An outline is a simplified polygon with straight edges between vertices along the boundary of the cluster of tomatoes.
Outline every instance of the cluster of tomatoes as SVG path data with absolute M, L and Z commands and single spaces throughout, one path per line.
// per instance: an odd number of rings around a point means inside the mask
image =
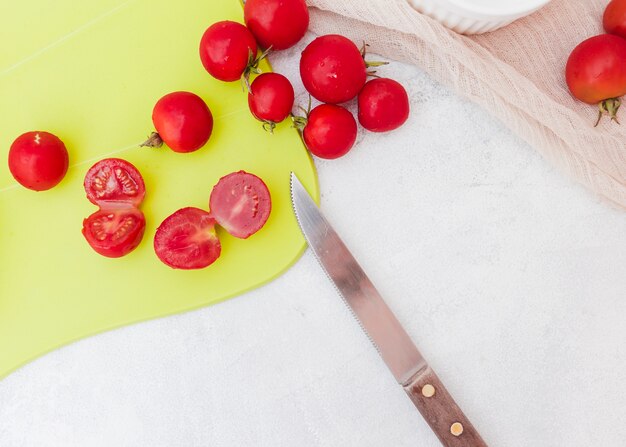
M 376 132 L 394 130 L 408 119 L 409 104 L 406 92 L 400 84 L 390 79 L 377 78 L 367 81 L 369 67 L 382 64 L 365 62 L 365 45 L 361 51 L 351 40 L 339 35 L 326 35 L 317 38 L 304 49 L 300 62 L 300 72 L 304 86 L 310 94 L 323 103 L 301 116 L 293 116 L 294 90 L 289 80 L 279 73 L 260 73 L 259 62 L 271 51 L 289 48 L 302 39 L 308 29 L 309 13 L 304 0 L 247 0 L 244 7 L 244 24 L 226 20 L 213 24 L 204 33 L 200 42 L 200 60 L 209 74 L 225 82 L 243 80 L 248 92 L 248 101 L 251 112 L 271 132 L 279 122 L 291 116 L 295 125 L 300 129 L 306 146 L 314 155 L 325 158 L 337 158 L 347 153 L 356 141 L 357 125 L 352 113 L 339 104 L 358 98 L 358 120 L 364 128 Z M 238 171 L 221 178 L 211 191 L 208 211 L 190 207 L 182 208 L 165 219 L 157 229 L 154 239 L 154 250 L 160 260 L 172 268 L 191 269 L 207 267 L 219 257 L 222 248 L 214 228 L 219 225 L 236 238 L 247 238 L 263 227 L 271 211 L 270 193 L 264 182 L 254 174 Z M 102 256 L 119 257 L 128 254 L 140 244 L 145 230 L 145 218 L 140 208 L 145 195 L 145 184 L 139 171 L 130 162 L 117 158 L 108 158 L 98 162 L 88 170 L 84 183 L 87 198 L 100 209 L 84 220 L 82 232 L 90 246 Z M 213 131 L 213 115 L 204 100 L 192 92 L 178 91 L 167 94 L 158 100 L 151 113 L 155 130 L 143 146 L 159 146 L 166 144 L 172 151 L 184 153 L 196 151 L 207 143 Z M 23 134 L 14 141 L 9 152 L 9 168 L 15 179 L 25 187 L 39 191 L 50 189 L 62 180 L 68 169 L 68 153 L 62 140 L 47 132 L 37 131 Z M 265 50 L 258 56 L 259 47 Z M 249 78 L 257 74 L 251 84 Z
M 612 0 L 606 7 L 603 17 L 603 26 L 607 34 L 592 37 L 582 42 L 573 49 L 567 61 L 565 72 L 568 88 L 574 97 L 588 104 L 598 104 L 599 110 L 596 123 L 596 127 L 605 113 L 613 120 L 617 122 L 617 112 L 621 104 L 620 97 L 626 94 L 626 0 Z
M 365 61 L 365 44 L 361 50 L 351 40 L 339 35 L 326 35 L 317 38 L 303 50 L 300 62 L 300 74 L 304 85 L 310 95 L 323 103 L 310 110 L 310 104 L 304 116 L 293 116 L 294 90 L 289 80 L 279 73 L 259 73 L 258 64 L 270 51 L 287 49 L 296 44 L 306 33 L 310 20 L 305 0 L 247 0 L 244 7 L 244 25 L 233 21 L 223 21 L 213 24 L 205 31 L 200 44 L 200 58 L 207 72 L 219 80 L 229 82 L 242 80 L 248 88 L 248 102 L 251 113 L 271 132 L 278 123 L 292 116 L 294 124 L 302 131 L 303 139 L 309 151 L 318 157 L 333 159 L 346 154 L 353 147 L 357 133 L 357 124 L 352 114 L 339 104 L 350 101 L 358 96 L 358 120 L 365 129 L 376 132 L 390 131 L 399 127 L 408 119 L 409 103 L 405 89 L 394 80 L 382 78 L 367 81 L 369 67 L 383 64 Z M 259 74 L 250 85 L 249 78 L 253 73 Z M 259 46 L 265 50 L 257 57 Z

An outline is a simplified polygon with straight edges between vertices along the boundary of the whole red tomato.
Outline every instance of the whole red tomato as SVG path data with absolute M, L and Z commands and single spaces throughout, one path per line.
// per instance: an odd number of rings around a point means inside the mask
M 613 35 L 606 34 L 589 38 L 581 43 L 571 52 L 566 65 L 566 82 L 573 96 L 582 101 L 591 104 L 599 104 L 600 111 L 598 121 L 605 112 L 615 121 L 620 102 L 619 98 L 626 93 L 626 40 Z
M 171 93 L 164 96 L 157 102 L 153 109 L 152 118 L 157 134 L 153 134 L 143 145 L 148 146 L 159 146 L 163 141 L 172 151 L 184 153 L 197 150 L 206 144 L 212 132 L 213 124 L 213 119 L 210 109 L 202 99 L 193 93 L 181 91 Z
M 351 100 L 357 95 L 365 83 L 367 76 L 367 66 L 360 51 L 352 41 L 340 35 L 326 35 L 317 38 L 306 47 L 302 53 L 300 64 L 300 73 L 304 86 L 311 95 L 322 102 L 336 104 Z
M 277 50 L 287 49 L 296 44 L 305 35 L 309 22 L 309 13 L 304 0 L 246 0 L 244 8 L 244 21 L 262 48 Z
M 357 134 L 357 127 L 356 122 L 352 114 L 347 110 L 341 106 L 330 104 L 322 104 L 312 109 L 305 120 L 301 119 L 296 119 L 296 123 L 302 120 L 304 125 L 302 133 L 304 141 L 309 151 L 318 157 L 328 159 L 333 159 L 338 158 L 348 153 L 355 143 Z
M 236 81 L 246 74 L 248 67 L 254 62 L 257 52 L 257 44 L 254 37 L 246 27 L 238 22 L 228 21 L 221 21 L 210 26 L 203 35 L 200 44 L 199 52 L 202 63 L 207 72 L 217 79 L 223 81 Z
M 34 131 L 22 134 L 11 145 L 8 156 L 8 163 L 11 174 L 20 184 L 29 189 L 37 191 L 47 190 L 58 184 L 64 177 L 68 169 L 69 157 L 65 146 L 61 140 L 51 133 L 40 131 Z
M 252 113 L 256 118 L 264 123 L 264 127 L 269 128 L 270 133 L 277 123 L 281 122 L 289 116 L 293 107 L 294 99 L 294 90 L 289 80 L 283 75 L 276 73 L 264 73 L 259 76 L 252 82 L 248 96 L 248 101 L 249 107 Z
M 604 28 L 607 33 L 617 35 L 626 39 L 626 0 L 612 0 L 606 8 L 603 17 L 603 24 Z
M 368 81 L 358 95 L 358 118 L 361 125 L 366 129 L 375 132 L 384 132 L 396 129 L 407 121 L 409 114 L 409 102 L 407 93 L 403 86 L 394 80 L 386 78 L 379 78 Z

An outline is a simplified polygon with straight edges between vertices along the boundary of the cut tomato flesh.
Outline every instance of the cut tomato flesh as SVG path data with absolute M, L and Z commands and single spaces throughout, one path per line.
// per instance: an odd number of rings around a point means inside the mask
M 137 247 L 142 239 L 145 229 L 145 218 L 142 212 L 133 208 L 128 208 L 124 209 L 102 209 L 94 213 L 83 221 L 83 228 L 82 232 L 87 241 L 96 252 L 104 256 L 114 258 L 120 257 L 129 253 Z
M 242 171 L 238 171 L 221 178 L 212 190 L 209 202 L 211 214 L 217 222 L 221 226 L 233 236 L 244 239 L 249 237 L 261 229 L 269 217 L 271 210 L 271 199 L 269 191 L 264 182 L 258 176 Z
M 221 245 L 215 230 L 215 220 L 205 211 L 191 206 L 177 211 L 165 219 L 157 229 L 154 240 L 154 251 L 162 262 L 175 269 L 200 269 L 208 266 L 217 260 L 221 252 Z
M 85 177 L 84 186 L 88 199 L 95 204 L 101 206 L 108 202 L 118 202 L 127 203 L 137 207 L 142 202 L 145 196 L 145 185 L 142 177 L 138 170 L 130 163 L 122 159 L 112 158 L 108 158 L 100 161 L 90 168 Z

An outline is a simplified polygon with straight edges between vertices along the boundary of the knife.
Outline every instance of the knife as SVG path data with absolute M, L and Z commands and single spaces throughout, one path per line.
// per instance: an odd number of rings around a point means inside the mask
M 355 259 L 321 212 L 296 175 L 291 172 L 291 194 L 292 204 L 298 223 L 307 242 L 322 267 L 373 343 L 389 369 L 441 442 L 444 447 L 487 447 L 479 434 L 445 388 L 440 380 L 425 360 Z

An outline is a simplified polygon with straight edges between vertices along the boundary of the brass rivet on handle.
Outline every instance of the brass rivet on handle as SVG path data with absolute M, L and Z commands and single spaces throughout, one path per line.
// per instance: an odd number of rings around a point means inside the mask
M 451 425 L 450 430 L 451 434 L 457 437 L 461 435 L 463 432 L 463 426 L 461 423 L 457 422 L 456 422 Z
M 435 395 L 436 390 L 435 390 L 434 386 L 430 384 L 425 384 L 427 385 L 424 385 L 421 391 L 423 396 L 429 398 Z

